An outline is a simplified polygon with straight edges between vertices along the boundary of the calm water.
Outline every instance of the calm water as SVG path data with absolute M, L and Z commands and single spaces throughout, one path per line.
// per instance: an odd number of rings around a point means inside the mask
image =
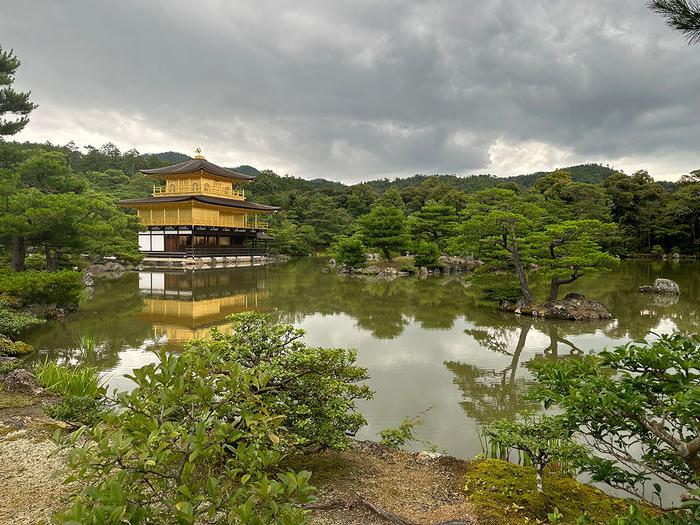
M 624 261 L 616 272 L 587 277 L 567 288 L 607 303 L 616 319 L 598 323 L 576 323 L 527 319 L 501 313 L 482 303 L 464 280 L 450 277 L 377 281 L 321 273 L 322 261 L 308 258 L 277 266 L 173 273 L 145 272 L 128 274 L 119 280 L 99 282 L 79 313 L 64 323 L 50 323 L 24 338 L 38 349 L 38 357 L 97 365 L 117 388 L 128 388 L 129 381 L 121 376 L 155 358 L 149 350 L 158 341 L 177 351 L 192 337 L 205 337 L 212 326 L 226 327 L 226 315 L 247 310 L 269 311 L 276 319 L 292 323 L 307 330 L 307 342 L 312 345 L 357 347 L 360 364 L 368 368 L 376 398 L 360 406 L 369 422 L 358 437 L 374 439 L 379 431 L 431 407 L 418 430 L 418 436 L 457 456 L 472 456 L 481 452 L 475 427 L 493 418 L 509 416 L 529 406 L 523 397 L 531 379 L 524 365 L 538 355 L 561 357 L 595 351 L 655 333 L 700 332 L 700 263 Z M 636 292 L 639 285 L 651 283 L 657 276 L 677 280 L 683 293 L 679 298 L 656 298 Z M 79 350 L 89 339 L 97 346 L 94 352 Z

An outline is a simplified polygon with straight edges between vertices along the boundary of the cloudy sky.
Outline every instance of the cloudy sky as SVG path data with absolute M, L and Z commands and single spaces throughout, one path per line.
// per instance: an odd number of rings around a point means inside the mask
M 379 177 L 409 176 L 416 173 L 489 173 L 504 176 L 586 162 L 600 162 L 630 172 L 644 168 L 657 178 L 672 179 L 700 167 L 700 46 L 690 47 L 640 0 L 508 0 L 414 1 L 402 0 L 188 1 L 0 0 L 0 45 L 13 49 L 23 61 L 15 86 L 30 90 L 40 107 L 17 139 L 99 145 L 111 140 L 123 150 L 134 147 L 143 152 L 174 150 L 190 154 L 199 145 L 210 160 L 225 165 L 249 164 L 307 178 L 321 177 L 349 182 Z

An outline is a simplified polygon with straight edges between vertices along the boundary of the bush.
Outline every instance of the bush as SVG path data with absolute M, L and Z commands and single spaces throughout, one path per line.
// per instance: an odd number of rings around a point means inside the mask
M 78 304 L 82 294 L 83 288 L 81 273 L 68 270 L 55 272 L 27 271 L 23 272 L 9 272 L 0 274 L 0 292 L 16 297 L 28 304 L 54 304 L 64 306 L 74 306 Z
M 296 445 L 319 445 L 325 447 L 343 448 L 349 445 L 348 435 L 354 435 L 366 422 L 363 416 L 355 411 L 355 399 L 371 399 L 373 392 L 366 386 L 357 384 L 367 379 L 367 370 L 355 365 L 357 351 L 340 348 L 307 347 L 301 340 L 305 332 L 290 325 L 272 323 L 269 315 L 251 312 L 231 316 L 232 334 L 228 336 L 214 329 L 212 341 L 192 341 L 188 346 L 193 352 L 211 353 L 223 364 L 236 360 L 248 372 L 271 377 L 260 397 L 273 413 L 285 415 L 284 425 L 290 432 L 289 443 Z
M 259 367 L 250 368 L 239 361 L 235 350 L 219 354 L 221 341 L 210 344 L 193 344 L 181 354 L 160 352 L 158 362 L 135 370 L 131 378 L 137 385 L 132 392 L 118 394 L 115 409 L 89 431 L 83 428 L 63 443 L 69 448 L 68 463 L 75 470 L 71 478 L 82 483 L 84 488 L 65 512 L 58 513 L 53 519 L 60 524 L 84 523 L 91 524 L 181 524 L 208 523 L 262 525 L 303 523 L 305 511 L 300 506 L 313 498 L 308 472 L 284 472 L 279 465 L 285 451 L 290 445 L 290 431 L 282 425 L 285 419 L 275 399 L 274 377 Z M 278 341 L 250 336 L 250 342 L 265 356 L 274 352 Z
M 10 339 L 0 335 L 0 356 L 13 357 L 20 357 L 30 353 L 34 350 L 31 345 L 18 341 L 13 341 Z
M 661 487 L 655 482 L 653 494 L 644 493 L 644 483 L 660 479 L 683 490 L 697 489 L 700 472 L 700 433 L 697 423 L 697 415 L 700 411 L 700 389 L 697 370 L 700 362 L 700 336 L 665 335 L 652 342 L 632 343 L 592 356 L 562 360 L 537 360 L 530 365 L 537 382 L 530 395 L 548 406 L 558 406 L 570 430 L 581 434 L 599 456 L 593 458 L 585 467 L 594 481 L 603 482 L 643 498 L 659 497 Z M 630 455 L 629 450 L 639 451 Z
M 380 443 L 390 448 L 399 449 L 408 442 L 412 441 L 416 441 L 415 432 L 415 427 L 421 423 L 420 415 L 410 418 L 406 418 L 400 423 L 398 427 L 385 429 L 380 431 L 379 434 L 381 438 Z
M 0 336 L 4 336 L 12 338 L 18 337 L 21 333 L 44 323 L 46 321 L 28 313 L 21 312 L 6 306 L 0 301 Z
M 435 243 L 425 241 L 418 241 L 413 245 L 414 264 L 418 267 L 425 267 L 429 269 L 432 269 L 440 267 L 439 261 L 440 251 L 438 247 Z
M 362 266 L 366 263 L 365 248 L 360 239 L 355 237 L 341 237 L 331 246 L 331 251 L 339 264 L 343 264 L 353 268 L 358 268 Z
M 81 366 L 62 366 L 52 362 L 45 361 L 36 367 L 35 374 L 38 383 L 48 392 L 58 395 L 61 399 L 57 404 L 44 404 L 44 409 L 47 414 L 55 419 L 89 425 L 96 422 L 104 410 L 106 389 L 101 382 L 95 368 Z
M 652 248 L 651 253 L 652 257 L 661 258 L 665 253 L 663 247 L 659 245 L 654 245 Z
M 400 272 L 405 272 L 411 274 L 415 274 L 418 270 L 415 265 L 411 264 L 403 264 L 400 268 Z

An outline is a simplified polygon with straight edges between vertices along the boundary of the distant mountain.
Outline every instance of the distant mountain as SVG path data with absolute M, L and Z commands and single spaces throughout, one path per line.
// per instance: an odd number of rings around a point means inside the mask
M 584 183 L 599 184 L 606 180 L 611 175 L 617 172 L 615 170 L 599 164 L 581 164 L 560 169 L 567 171 L 571 174 L 573 181 Z M 533 186 L 539 178 L 551 172 L 538 172 L 530 174 L 508 177 L 503 180 L 515 182 L 519 185 L 525 188 L 529 188 Z
M 152 154 L 152 156 L 162 161 L 167 162 L 173 164 L 177 164 L 191 159 L 192 157 L 178 152 L 168 151 L 169 152 L 164 152 Z
M 259 170 L 252 166 L 248 165 L 241 165 L 235 168 L 231 168 L 232 170 L 243 174 L 257 177 L 261 172 Z

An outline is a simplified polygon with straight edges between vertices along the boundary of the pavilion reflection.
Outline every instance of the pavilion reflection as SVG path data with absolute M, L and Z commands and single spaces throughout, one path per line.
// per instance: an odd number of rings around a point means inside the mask
M 227 332 L 231 328 L 226 316 L 247 311 L 266 311 L 264 303 L 268 296 L 264 281 L 256 274 L 241 273 L 228 270 L 211 269 L 181 272 L 153 271 L 139 271 L 139 290 L 144 298 L 143 308 L 138 317 L 152 324 L 156 338 L 167 341 L 168 346 L 181 347 L 189 340 L 210 338 L 210 330 L 216 328 L 223 332 Z

